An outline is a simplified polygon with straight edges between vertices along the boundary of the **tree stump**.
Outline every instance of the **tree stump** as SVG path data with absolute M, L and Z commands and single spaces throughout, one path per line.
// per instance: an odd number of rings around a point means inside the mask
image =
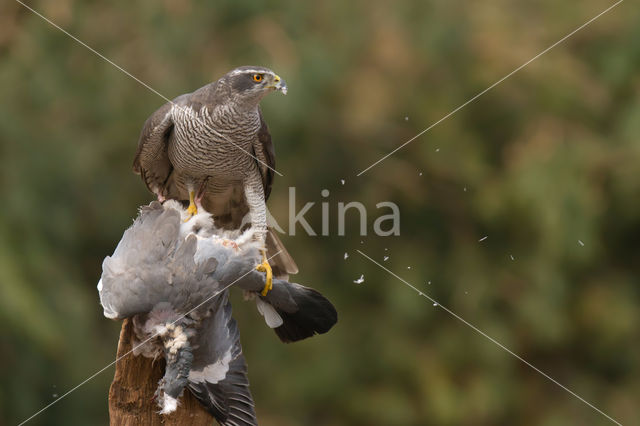
M 109 391 L 109 413 L 111 426 L 175 426 L 179 425 L 190 426 L 209 426 L 214 424 L 214 418 L 203 408 L 195 397 L 186 388 L 180 400 L 180 404 L 175 412 L 167 415 L 160 415 L 158 406 L 153 399 L 158 383 L 164 373 L 165 363 L 164 359 L 154 360 L 129 353 L 117 362 L 114 378 Z M 118 359 L 132 350 L 131 340 L 133 329 L 130 319 L 124 319 L 122 326 L 118 346 L 117 355 Z

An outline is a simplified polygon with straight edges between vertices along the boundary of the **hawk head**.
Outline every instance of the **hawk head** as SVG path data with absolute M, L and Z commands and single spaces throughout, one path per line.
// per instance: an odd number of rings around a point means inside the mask
M 231 90 L 231 94 L 239 100 L 250 102 L 259 102 L 264 96 L 270 92 L 278 90 L 285 94 L 287 93 L 287 87 L 285 82 L 276 74 L 268 68 L 256 66 L 244 66 L 235 69 L 229 72 L 222 78 Z

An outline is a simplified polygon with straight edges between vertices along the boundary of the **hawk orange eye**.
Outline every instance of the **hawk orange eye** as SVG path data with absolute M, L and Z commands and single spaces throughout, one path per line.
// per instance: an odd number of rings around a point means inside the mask
M 253 78 L 253 81 L 258 82 L 262 81 L 263 77 L 261 74 L 254 74 L 252 78 Z

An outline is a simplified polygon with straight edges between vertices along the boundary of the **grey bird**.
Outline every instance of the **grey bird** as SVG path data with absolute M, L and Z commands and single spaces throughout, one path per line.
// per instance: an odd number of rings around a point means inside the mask
M 332 304 L 315 290 L 278 279 L 274 280 L 272 290 L 265 296 L 260 295 L 264 282 L 264 275 L 253 267 L 261 246 L 254 238 L 255 230 L 229 232 L 216 228 L 210 215 L 202 210 L 188 221 L 183 220 L 191 215 L 177 201 L 168 201 L 163 204 L 156 201 L 143 208 L 131 227 L 127 229 L 112 255 L 105 258 L 98 289 L 105 316 L 112 319 L 132 318 L 136 339 L 134 353 L 153 358 L 161 356 L 166 359 L 165 374 L 158 384 L 155 398 L 164 414 L 176 410 L 183 388 L 188 388 L 211 414 L 223 425 L 257 425 L 238 329 L 228 298 L 228 288 L 236 286 L 253 295 L 268 325 L 274 327 L 283 341 L 294 341 L 328 331 L 337 321 L 337 314 Z
M 298 267 L 283 245 L 275 232 L 268 228 L 266 202 L 270 194 L 275 172 L 275 153 L 270 134 L 259 107 L 260 100 L 271 91 L 280 91 L 286 95 L 287 87 L 284 81 L 270 69 L 256 66 L 243 66 L 230 71 L 218 80 L 191 93 L 182 95 L 163 105 L 147 119 L 142 129 L 133 166 L 134 172 L 139 173 L 147 186 L 162 201 L 166 199 L 189 200 L 189 214 L 195 215 L 200 207 L 213 214 L 218 227 L 226 229 L 239 229 L 245 225 L 246 215 L 259 240 L 263 243 L 262 262 L 258 269 L 267 273 L 263 296 L 271 289 L 272 275 L 287 280 L 289 274 L 298 273 Z M 273 258 L 267 263 L 267 257 Z

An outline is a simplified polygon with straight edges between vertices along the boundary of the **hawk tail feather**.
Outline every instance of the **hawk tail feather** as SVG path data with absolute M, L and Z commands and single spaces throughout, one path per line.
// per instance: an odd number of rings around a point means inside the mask
M 290 274 L 298 274 L 298 266 L 281 241 L 273 228 L 269 227 L 268 230 L 265 243 L 267 251 L 267 257 L 272 268 L 274 276 L 277 278 L 287 281 Z

